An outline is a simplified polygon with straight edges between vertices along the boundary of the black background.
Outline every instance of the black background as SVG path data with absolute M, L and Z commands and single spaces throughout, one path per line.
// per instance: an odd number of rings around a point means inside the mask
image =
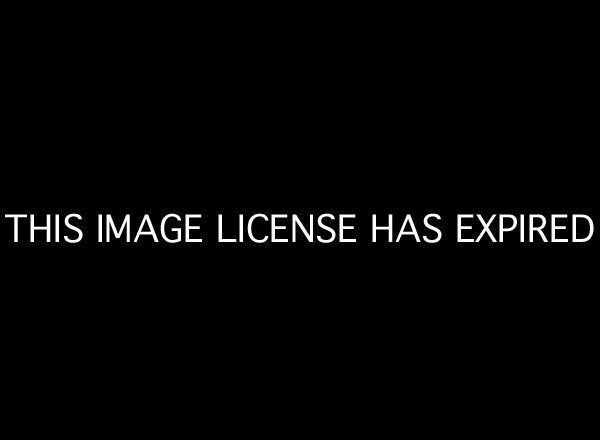
M 120 13 L 100 20 L 99 12 L 63 22 L 29 12 L 7 34 L 3 63 L 3 109 L 2 212 L 42 213 L 151 212 L 201 213 L 209 218 L 219 212 L 355 212 L 361 214 L 361 244 L 318 247 L 271 246 L 259 248 L 178 247 L 14 246 L 3 240 L 3 324 L 11 413 L 22 416 L 37 408 L 53 426 L 82 420 L 88 426 L 108 427 L 114 421 L 133 420 L 135 426 L 174 430 L 187 421 L 203 426 L 207 419 L 226 429 L 273 428 L 281 422 L 288 433 L 328 420 L 331 430 L 401 428 L 407 419 L 427 430 L 473 428 L 481 421 L 488 430 L 511 429 L 515 422 L 532 421 L 531 427 L 573 428 L 573 413 L 582 421 L 588 412 L 585 398 L 593 392 L 593 342 L 597 335 L 594 275 L 597 241 L 586 245 L 518 246 L 461 246 L 455 243 L 453 219 L 457 213 L 585 213 L 597 219 L 593 154 L 597 94 L 591 30 L 580 17 L 549 20 L 539 15 L 451 11 L 310 14 L 237 10 L 218 15 L 211 11 L 153 15 Z M 438 246 L 371 247 L 365 221 L 373 213 L 440 213 L 447 222 L 444 241 Z

